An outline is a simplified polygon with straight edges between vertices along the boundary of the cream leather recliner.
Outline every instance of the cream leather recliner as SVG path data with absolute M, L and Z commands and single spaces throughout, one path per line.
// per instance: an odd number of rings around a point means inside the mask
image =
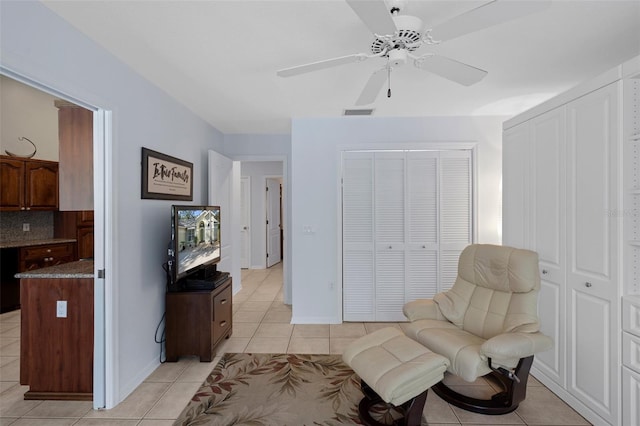
M 434 352 L 448 358 L 450 362 L 447 371 L 469 382 L 489 374 L 498 379 L 504 389 L 488 400 L 473 398 L 454 391 L 442 382 L 431 387 L 437 394 L 448 402 L 467 410 L 487 414 L 502 414 L 514 411 L 525 397 L 528 375 L 535 353 L 550 349 L 553 343 L 550 338 L 540 333 L 537 312 L 537 302 L 540 285 L 537 253 L 531 251 L 502 246 L 474 244 L 465 248 L 459 258 L 457 279 L 450 290 L 435 295 L 433 299 L 412 301 L 404 305 L 404 314 L 411 321 L 405 328 L 405 334 Z

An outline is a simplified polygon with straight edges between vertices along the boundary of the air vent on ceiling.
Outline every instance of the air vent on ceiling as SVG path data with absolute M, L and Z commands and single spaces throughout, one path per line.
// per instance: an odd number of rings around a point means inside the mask
M 344 112 L 344 116 L 365 116 L 372 115 L 374 110 L 375 109 L 345 109 Z

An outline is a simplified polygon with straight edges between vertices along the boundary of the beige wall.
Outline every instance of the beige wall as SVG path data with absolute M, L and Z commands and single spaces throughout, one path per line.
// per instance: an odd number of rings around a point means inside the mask
M 36 155 L 32 158 L 47 160 L 58 161 L 58 122 L 57 109 L 54 105 L 54 97 L 48 94 L 4 76 L 0 76 L 0 153 L 6 155 L 5 149 L 17 155 L 27 155 L 33 152 L 33 147 L 27 141 L 18 141 L 19 136 L 25 137 L 34 142 L 37 148 Z

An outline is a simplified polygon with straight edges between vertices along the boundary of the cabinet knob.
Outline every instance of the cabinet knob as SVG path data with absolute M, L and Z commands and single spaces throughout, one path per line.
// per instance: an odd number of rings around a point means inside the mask
M 30 207 L 27 207 L 26 210 L 30 210 Z
M 50 253 L 51 251 L 51 249 L 47 249 L 47 252 Z
M 585 282 L 585 287 L 589 288 L 592 287 L 592 283 L 588 282 Z
M 542 272 L 543 276 L 544 275 L 548 274 L 549 271 L 545 269 L 543 269 Z
M 21 210 L 25 210 L 25 207 L 21 207 L 20 211 Z
M 426 249 L 426 246 L 424 245 L 421 246 L 423 247 L 421 248 Z
M 392 249 L 392 246 L 390 245 L 387 247 L 390 249 Z

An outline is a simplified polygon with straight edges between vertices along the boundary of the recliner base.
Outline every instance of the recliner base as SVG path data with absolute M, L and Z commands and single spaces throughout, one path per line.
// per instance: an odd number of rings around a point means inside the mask
M 491 399 L 480 399 L 471 397 L 458 393 L 446 385 L 442 381 L 432 386 L 433 391 L 440 397 L 447 402 L 462 409 L 473 412 L 488 415 L 498 415 L 510 413 L 516 409 L 521 401 L 525 400 L 527 382 L 529 373 L 534 357 L 533 355 L 520 360 L 514 372 L 519 381 L 511 379 L 495 371 L 489 374 L 498 379 L 503 387 L 503 391 L 493 395 Z
M 403 414 L 403 417 L 397 419 L 391 424 L 394 426 L 420 426 L 422 418 L 423 411 L 426 401 L 428 389 L 398 407 L 392 405 L 387 403 L 369 386 L 361 379 L 361 386 L 364 396 L 360 402 L 358 408 L 359 418 L 365 426 L 389 426 L 389 424 L 383 423 L 376 420 L 371 416 L 371 410 L 375 405 L 382 404 L 390 405 L 394 409 Z

